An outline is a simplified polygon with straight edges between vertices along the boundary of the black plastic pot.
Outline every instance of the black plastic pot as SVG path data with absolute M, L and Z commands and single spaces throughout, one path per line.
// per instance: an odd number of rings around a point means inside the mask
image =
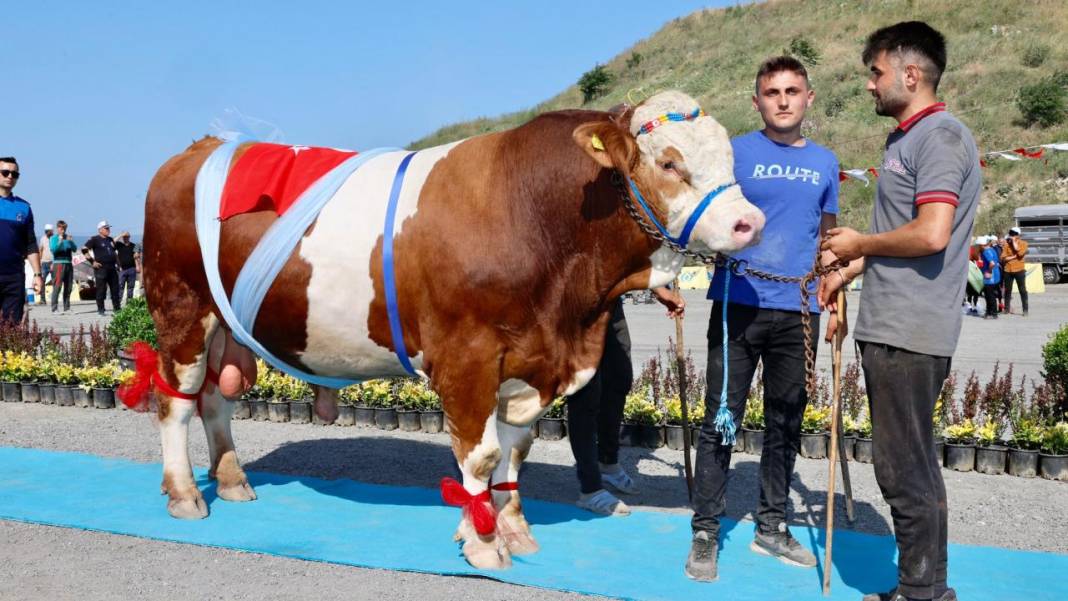
M 855 451 L 855 445 L 857 438 L 855 434 L 849 434 L 842 437 L 842 447 L 839 449 L 840 453 L 844 455 L 848 461 L 855 461 L 854 453 Z
M 80 387 L 74 387 L 72 391 L 75 406 L 83 408 L 89 408 L 93 407 L 90 392 Z
M 974 443 L 970 443 L 962 444 L 958 443 L 946 442 L 945 449 L 945 467 L 956 471 L 965 472 L 973 471 L 975 467 L 976 448 Z
M 822 433 L 802 433 L 800 436 L 800 452 L 803 457 L 811 459 L 826 459 L 828 450 L 827 443 L 828 437 L 825 431 Z
M 304 400 L 289 400 L 289 419 L 290 423 L 307 424 L 311 422 L 312 409 L 311 402 Z
M 338 405 L 338 416 L 334 423 L 339 426 L 349 427 L 355 425 L 355 407 L 351 405 Z
M 854 446 L 854 458 L 856 462 L 870 464 L 873 460 L 872 440 L 868 438 L 864 438 L 857 436 Z
M 1000 475 L 1005 473 L 1008 448 L 1000 445 L 978 446 L 976 452 L 976 471 L 990 475 Z
M 392 407 L 382 408 L 374 408 L 374 414 L 375 426 L 380 429 L 391 431 L 397 429 L 399 424 L 398 421 L 396 409 Z
M 1039 463 L 1039 452 L 1036 450 L 1031 450 L 1010 448 L 1008 452 L 1008 474 L 1019 477 L 1030 478 L 1037 476 Z
M 442 432 L 444 425 L 444 414 L 442 410 L 430 410 L 426 411 L 421 411 L 419 415 L 420 425 L 423 432 L 432 434 Z
M 564 419 L 560 418 L 553 418 L 543 417 L 538 420 L 538 435 L 540 439 L 553 441 L 562 439 L 565 435 L 566 431 L 566 427 Z
M 1040 473 L 1043 478 L 1054 480 L 1068 481 L 1068 454 L 1062 455 L 1057 455 L 1040 453 Z
M 73 391 L 75 387 L 69 385 L 57 384 L 54 391 L 55 404 L 61 406 L 73 406 L 74 404 Z
M 21 385 L 21 393 L 22 401 L 28 403 L 40 403 L 40 390 L 38 382 L 23 382 Z
M 115 390 L 112 388 L 92 388 L 92 394 L 93 406 L 98 409 L 113 409 L 115 406 Z
M 21 402 L 21 386 L 19 382 L 5 382 L 0 383 L 0 388 L 2 388 L 2 393 L 3 401 L 8 402 Z
M 937 460 L 938 458 L 939 465 L 944 465 L 944 461 L 945 453 L 944 449 L 945 447 L 945 441 L 944 437 L 936 436 L 934 442 L 934 449 Z
M 743 428 L 743 433 L 745 444 L 745 452 L 754 455 L 761 455 L 762 451 L 764 436 L 764 430 L 754 430 Z
M 358 405 L 354 407 L 354 422 L 356 426 L 365 427 L 375 427 L 375 409 L 372 407 Z
M 697 447 L 700 436 L 701 429 L 699 425 L 690 425 L 691 441 L 691 445 L 695 448 Z M 744 440 L 740 431 L 736 434 L 739 440 L 743 440 L 743 448 L 744 446 Z
M 233 419 L 243 420 L 251 418 L 250 400 L 246 399 L 239 399 L 234 402 L 232 416 Z
M 631 432 L 632 446 L 654 449 L 664 445 L 664 429 L 659 425 L 655 425 L 635 424 Z
M 411 432 L 421 431 L 422 427 L 421 424 L 419 411 L 415 410 L 398 410 L 397 413 L 399 427 L 402 431 Z
M 289 421 L 290 404 L 286 402 L 267 402 L 268 412 L 268 418 L 270 422 L 283 423 Z
M 683 450 L 688 429 L 680 425 L 669 424 L 664 427 L 667 447 L 674 450 Z
M 40 402 L 43 404 L 55 404 L 55 384 L 50 382 L 39 382 Z
M 123 350 L 118 350 L 117 355 L 121 369 L 132 370 L 136 370 L 136 365 L 135 360 L 133 356 L 128 354 Z
M 256 421 L 266 421 L 269 417 L 268 404 L 266 400 L 260 399 L 251 399 L 249 402 L 251 414 L 251 418 Z

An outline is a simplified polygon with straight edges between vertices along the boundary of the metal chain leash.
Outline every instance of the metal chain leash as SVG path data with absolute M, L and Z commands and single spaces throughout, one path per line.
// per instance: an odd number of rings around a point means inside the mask
M 735 276 L 751 276 L 759 279 L 781 283 L 797 283 L 800 287 L 802 303 L 802 322 L 805 352 L 806 389 L 809 399 L 814 399 L 817 389 L 817 381 L 815 365 L 815 347 L 812 334 L 809 285 L 817 278 L 838 270 L 847 265 L 837 259 L 828 265 L 820 265 L 821 250 L 817 247 L 812 269 L 803 276 L 785 276 L 764 271 L 751 267 L 748 261 L 718 254 L 711 256 L 685 248 L 663 235 L 660 230 L 648 222 L 638 209 L 626 184 L 618 171 L 613 171 L 612 182 L 619 190 L 621 198 L 628 213 L 646 235 L 677 253 L 703 264 L 726 269 Z

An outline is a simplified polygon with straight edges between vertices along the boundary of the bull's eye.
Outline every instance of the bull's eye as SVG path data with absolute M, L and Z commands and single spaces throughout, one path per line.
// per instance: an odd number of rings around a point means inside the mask
M 667 161 L 662 164 L 662 168 L 666 171 L 670 171 L 675 170 L 676 164 L 672 161 Z

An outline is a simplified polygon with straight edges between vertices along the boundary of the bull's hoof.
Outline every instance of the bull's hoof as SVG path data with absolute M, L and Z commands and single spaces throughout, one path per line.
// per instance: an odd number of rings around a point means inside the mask
M 463 553 L 467 561 L 474 568 L 486 570 L 497 570 L 510 568 L 512 564 L 510 555 L 506 547 L 499 544 L 499 537 L 492 536 L 487 540 L 479 537 L 468 539 L 463 546 Z
M 497 526 L 497 533 L 507 547 L 508 551 L 513 555 L 530 555 L 539 551 L 540 547 L 531 534 L 529 526 L 522 516 L 513 516 L 503 512 L 498 515 Z
M 217 491 L 219 498 L 229 501 L 238 502 L 252 501 L 257 499 L 257 495 L 251 486 L 246 481 L 236 485 L 227 487 L 219 487 Z
M 202 519 L 208 516 L 208 508 L 202 496 L 199 491 L 194 496 L 183 498 L 171 498 L 168 503 L 168 512 L 172 517 L 180 519 Z

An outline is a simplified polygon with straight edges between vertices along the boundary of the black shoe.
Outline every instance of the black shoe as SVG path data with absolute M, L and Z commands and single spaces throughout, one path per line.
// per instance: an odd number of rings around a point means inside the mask
M 717 557 L 718 545 L 716 540 L 706 531 L 699 531 L 694 534 L 691 547 L 684 570 L 687 577 L 698 581 L 711 582 L 717 580 L 718 576 Z
M 103 316 L 105 315 L 105 311 L 103 309 L 99 309 L 101 310 L 98 310 L 98 315 Z
M 910 598 L 898 592 L 896 588 L 886 593 L 877 593 L 866 595 L 862 598 L 862 601 L 911 601 Z M 954 589 L 948 588 L 945 592 L 930 601 L 957 601 L 957 597 Z

